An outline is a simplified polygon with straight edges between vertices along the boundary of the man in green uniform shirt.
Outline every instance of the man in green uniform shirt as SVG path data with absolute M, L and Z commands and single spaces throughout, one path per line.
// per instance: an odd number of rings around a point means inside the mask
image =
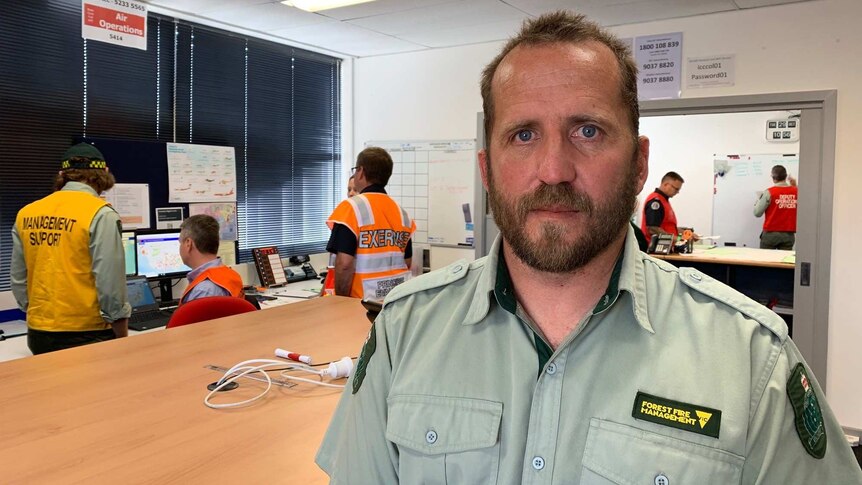
M 649 140 L 639 135 L 635 67 L 627 46 L 583 17 L 561 12 L 531 20 L 484 72 L 482 81 L 487 149 L 480 153 L 479 165 L 500 235 L 488 256 L 471 263 L 462 262 L 396 287 L 388 296 L 368 338 L 316 459 L 334 483 L 501 484 L 643 483 L 647 484 L 862 483 L 862 475 L 820 388 L 792 341 L 782 320 L 766 308 L 694 270 L 676 268 L 639 252 L 628 220 L 647 175 Z

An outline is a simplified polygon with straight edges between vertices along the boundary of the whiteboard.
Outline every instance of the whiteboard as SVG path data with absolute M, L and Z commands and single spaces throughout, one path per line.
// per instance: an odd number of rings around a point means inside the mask
M 753 208 L 762 191 L 773 185 L 771 177 L 771 168 L 775 165 L 782 165 L 787 169 L 788 175 L 798 179 L 799 158 L 794 154 L 755 154 L 751 155 L 731 155 L 714 158 L 713 225 L 711 235 L 720 236 L 716 242 L 719 246 L 735 242 L 737 246 L 758 247 L 763 223 L 763 217 L 754 217 Z
M 417 222 L 417 231 L 413 242 L 437 245 L 455 245 L 467 247 L 473 247 L 473 209 L 475 185 L 474 174 L 476 163 L 476 140 L 450 140 L 446 141 L 390 141 L 366 142 L 365 147 L 376 146 L 386 149 L 394 161 L 393 173 L 386 190 L 408 213 Z

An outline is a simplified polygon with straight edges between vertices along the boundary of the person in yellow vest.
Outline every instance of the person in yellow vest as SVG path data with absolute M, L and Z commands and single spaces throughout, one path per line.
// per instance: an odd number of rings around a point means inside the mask
M 416 224 L 405 211 L 384 190 L 394 169 L 392 159 L 384 149 L 370 146 L 359 153 L 353 176 L 355 187 L 359 194 L 341 202 L 326 221 L 332 232 L 326 250 L 335 255 L 335 294 L 373 300 L 382 300 L 393 287 L 409 279 L 412 254 L 412 236 L 416 229 Z
M 230 296 L 243 298 L 243 284 L 240 275 L 232 269 L 224 265 L 217 255 L 219 244 L 219 223 L 211 215 L 193 215 L 183 221 L 181 226 L 180 239 L 180 255 L 184 264 L 192 268 L 187 277 L 189 283 L 180 301 L 180 305 L 195 299 L 216 296 Z
M 119 214 L 98 195 L 114 186 L 115 181 L 101 152 L 91 144 L 81 143 L 68 149 L 62 159 L 61 170 L 57 176 L 53 193 L 22 208 L 18 213 L 12 232 L 13 247 L 10 271 L 11 289 L 20 309 L 27 313 L 28 345 L 34 355 L 126 336 L 131 308 L 127 299 L 125 280 L 125 262 L 121 236 L 122 229 Z

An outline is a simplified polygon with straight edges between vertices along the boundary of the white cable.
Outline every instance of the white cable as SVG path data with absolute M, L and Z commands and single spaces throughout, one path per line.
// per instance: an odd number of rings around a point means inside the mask
M 270 359 L 252 359 L 240 362 L 227 370 L 217 382 L 213 390 L 208 393 L 204 400 L 206 406 L 216 409 L 237 407 L 252 403 L 267 394 L 272 386 L 271 378 L 264 369 L 271 367 L 288 367 L 280 374 L 285 378 L 333 388 L 342 388 L 346 386 L 322 382 L 323 375 L 332 378 L 348 377 L 352 373 L 353 365 L 352 360 L 348 357 L 343 357 L 340 361 L 330 363 L 327 369 L 319 370 L 305 364 L 293 362 L 289 363 Z M 258 372 L 262 373 L 267 383 L 267 387 L 259 394 L 249 399 L 233 403 L 216 404 L 209 401 L 212 396 L 228 385 L 253 372 Z M 284 374 L 291 370 L 300 370 L 314 374 L 320 377 L 320 381 Z

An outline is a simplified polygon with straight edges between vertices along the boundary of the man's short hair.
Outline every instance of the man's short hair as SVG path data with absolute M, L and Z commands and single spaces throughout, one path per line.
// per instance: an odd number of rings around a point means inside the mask
M 771 172 L 772 179 L 777 182 L 785 181 L 787 177 L 787 172 L 786 168 L 782 165 L 776 165 L 772 167 Z
M 211 216 L 203 214 L 191 216 L 185 219 L 181 225 L 181 239 L 189 238 L 194 242 L 195 246 L 201 253 L 208 254 L 217 254 L 219 245 L 219 224 L 217 220 Z
M 681 183 L 685 182 L 683 178 L 677 173 L 673 171 L 670 171 L 663 176 L 660 183 L 664 183 L 668 181 L 677 181 Z
M 362 168 L 366 180 L 371 184 L 376 184 L 385 186 L 390 178 L 393 170 L 393 162 L 391 157 L 387 151 L 379 147 L 368 147 L 360 152 L 357 158 L 357 168 Z
M 485 138 L 486 150 L 490 147 L 490 136 L 494 118 L 494 103 L 492 95 L 492 82 L 497 69 L 502 60 L 515 48 L 521 46 L 539 46 L 556 43 L 584 44 L 590 42 L 597 42 L 609 48 L 616 58 L 620 76 L 620 91 L 623 102 L 628 109 L 631 132 L 633 137 L 637 137 L 639 130 L 639 111 L 637 91 L 637 67 L 633 59 L 629 46 L 621 41 L 615 36 L 584 16 L 568 11 L 557 11 L 524 22 L 519 33 L 507 42 L 500 53 L 483 70 L 480 86 L 483 103 Z

